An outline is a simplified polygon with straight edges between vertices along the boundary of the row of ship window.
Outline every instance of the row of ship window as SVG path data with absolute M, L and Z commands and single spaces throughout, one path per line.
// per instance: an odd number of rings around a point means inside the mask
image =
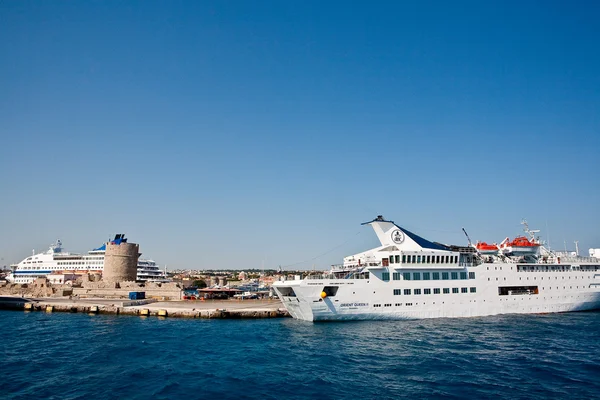
M 422 264 L 420 263 L 429 264 L 454 264 L 458 263 L 458 256 L 452 255 L 438 255 L 434 256 L 426 255 L 407 255 L 403 254 L 400 259 L 400 255 L 393 255 L 389 256 L 389 263 L 391 264 L 395 263 L 399 264 L 400 262 L 404 264 Z
M 56 264 L 61 265 L 79 265 L 98 264 L 103 264 L 103 261 L 88 261 L 84 262 L 82 261 L 78 261 L 76 262 L 59 262 Z
M 87 261 L 70 262 L 64 263 L 66 262 L 58 262 L 58 264 L 67 264 L 72 265 L 74 264 L 79 265 L 87 263 L 93 263 L 91 264 L 99 263 L 105 258 L 103 257 L 91 257 L 87 259 L 85 260 Z M 42 263 L 45 261 L 41 260 L 37 260 L 39 261 L 25 261 L 24 264 L 29 264 Z M 55 261 L 58 260 L 70 260 L 67 258 L 56 258 Z M 99 261 L 89 261 L 91 260 L 101 260 Z
M 476 287 L 472 287 L 468 288 L 466 287 L 458 288 L 433 288 L 433 294 L 438 294 L 442 293 L 445 294 L 449 294 L 451 290 L 453 293 L 476 293 Z M 420 295 L 422 294 L 427 295 L 432 294 L 432 289 L 428 288 L 423 289 L 394 289 L 393 292 L 394 295 Z
M 450 279 L 454 280 L 459 279 L 463 280 L 466 279 L 475 279 L 475 272 L 465 272 L 420 272 L 412 272 L 414 273 L 406 272 L 402 273 L 398 272 L 394 272 L 392 275 L 393 280 L 440 280 L 440 276 L 442 280 L 446 280 Z M 390 281 L 390 272 L 382 272 L 382 281 Z
M 79 261 L 75 262 L 58 262 L 57 265 L 91 265 L 89 264 L 98 265 L 103 264 L 103 261 L 88 261 L 86 262 Z M 32 262 L 25 262 L 25 264 L 35 264 L 36 262 L 34 261 Z M 37 261 L 37 263 L 43 263 L 43 261 Z M 52 267 L 48 267 L 46 268 L 50 268 Z
M 49 266 L 35 266 L 37 267 L 31 266 L 27 266 L 29 267 L 24 267 L 21 269 L 26 270 L 63 270 L 64 268 L 65 267 Z M 83 268 L 90 268 L 93 266 L 87 265 L 87 266 Z

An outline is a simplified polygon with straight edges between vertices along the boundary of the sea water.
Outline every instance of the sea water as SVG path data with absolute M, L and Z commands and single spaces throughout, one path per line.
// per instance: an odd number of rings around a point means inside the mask
M 312 323 L 289 319 L 235 320 L 171 319 L 166 318 L 29 312 L 0 311 L 0 366 L 1 370 L 0 399 L 343 399 L 449 398 L 562 399 L 600 399 L 600 313 L 594 312 L 541 315 L 511 315 L 477 318 L 398 321 Z

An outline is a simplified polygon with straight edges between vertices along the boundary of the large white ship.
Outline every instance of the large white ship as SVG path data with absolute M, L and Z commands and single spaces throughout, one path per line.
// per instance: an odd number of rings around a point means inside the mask
M 104 257 L 106 248 L 105 244 L 84 254 L 65 252 L 59 239 L 57 242 L 51 245 L 46 252 L 35 254 L 26 258 L 17 264 L 13 271 L 6 276 L 7 281 L 13 283 L 25 284 L 32 283 L 36 278 L 45 277 L 49 275 L 60 274 L 78 275 L 87 274 L 101 274 L 104 268 Z M 136 281 L 168 282 L 166 274 L 158 268 L 153 260 L 146 260 L 140 259 L 138 262 Z M 117 234 L 111 242 L 118 244 L 122 242 L 128 242 L 124 234 Z
M 506 240 L 500 245 L 480 251 L 477 245 L 451 246 L 429 241 L 379 216 L 372 221 L 362 224 L 372 226 L 381 244 L 379 247 L 344 258 L 344 265 L 333 266 L 329 273 L 318 276 L 310 276 L 303 280 L 279 281 L 272 286 L 293 318 L 310 321 L 328 320 L 409 319 L 451 317 L 470 317 L 512 313 L 543 313 L 577 311 L 600 309 L 600 259 L 595 257 L 581 257 L 576 255 L 560 256 L 548 250 L 533 236 L 529 239 L 520 237 L 511 242 Z M 595 251 L 590 250 L 590 255 L 597 255 Z

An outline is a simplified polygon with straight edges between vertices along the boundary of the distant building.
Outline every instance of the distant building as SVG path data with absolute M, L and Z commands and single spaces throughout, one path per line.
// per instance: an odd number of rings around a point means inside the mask
M 71 284 L 81 277 L 81 275 L 73 274 L 50 274 L 46 276 L 46 278 L 50 284 Z
M 260 282 L 265 286 L 271 286 L 275 280 L 275 277 L 273 276 L 265 276 L 260 279 Z

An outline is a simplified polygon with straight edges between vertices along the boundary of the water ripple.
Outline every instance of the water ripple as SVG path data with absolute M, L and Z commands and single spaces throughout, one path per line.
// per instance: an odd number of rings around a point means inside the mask
M 0 387 L 0 399 L 102 399 L 125 398 L 132 399 L 223 398 L 248 399 L 363 398 L 394 399 L 406 397 L 459 399 L 471 398 L 542 399 L 579 399 L 600 398 L 600 313 L 583 313 L 410 321 L 326 323 L 313 324 L 290 319 L 268 320 L 184 320 L 73 314 L 2 312 L 0 316 L 3 339 L 0 343 L 3 377 Z

